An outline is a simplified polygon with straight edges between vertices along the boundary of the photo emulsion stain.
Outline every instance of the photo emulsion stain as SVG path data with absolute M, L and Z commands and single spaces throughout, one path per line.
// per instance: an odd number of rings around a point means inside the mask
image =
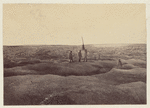
M 123 104 L 132 105 L 136 105 L 147 104 L 147 97 L 146 93 L 147 83 L 146 79 L 147 75 L 146 68 L 147 63 L 146 38 L 146 4 L 3 4 L 3 53 L 4 75 L 4 106 L 17 105 L 125 105 Z

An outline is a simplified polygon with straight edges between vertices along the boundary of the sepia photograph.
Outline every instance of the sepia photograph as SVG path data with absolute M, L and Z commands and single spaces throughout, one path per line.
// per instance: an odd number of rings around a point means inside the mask
M 50 3 L 4 3 L 2 12 L 3 16 L 2 22 L 3 52 L 3 106 L 34 105 L 147 105 L 147 39 L 146 16 L 146 4 L 142 3 L 132 4 L 125 4 L 121 3 L 111 4 L 72 4 Z

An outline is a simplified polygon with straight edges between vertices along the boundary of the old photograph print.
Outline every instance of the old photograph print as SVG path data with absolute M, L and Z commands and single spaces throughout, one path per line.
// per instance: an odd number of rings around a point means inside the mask
M 146 30 L 146 4 L 33 4 L 7 4 L 7 3 L 3 5 L 3 81 L 3 86 L 4 92 L 3 96 L 4 106 L 17 105 L 126 105 L 136 105 L 147 104 L 146 87 L 147 89 L 147 75 L 146 69 L 147 62 L 146 39 L 147 35 Z

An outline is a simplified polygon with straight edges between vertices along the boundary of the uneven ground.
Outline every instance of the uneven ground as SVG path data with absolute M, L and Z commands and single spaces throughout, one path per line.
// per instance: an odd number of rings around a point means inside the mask
M 116 47 L 97 46 L 99 45 L 91 46 L 87 46 L 89 52 L 88 55 L 88 62 L 77 62 L 76 51 L 81 48 L 78 46 L 32 46 L 8 47 L 4 46 L 4 105 L 31 105 L 68 104 L 132 104 L 146 104 L 146 45 L 133 45 Z M 69 63 L 67 58 L 68 50 L 74 50 L 74 58 L 75 62 Z M 117 65 L 118 58 L 122 58 L 121 59 L 123 66 L 118 68 Z M 101 54 L 101 58 L 98 60 L 99 53 Z

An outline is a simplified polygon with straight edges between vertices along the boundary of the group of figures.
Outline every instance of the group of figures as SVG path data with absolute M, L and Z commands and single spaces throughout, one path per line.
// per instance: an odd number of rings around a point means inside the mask
M 80 63 L 83 57 L 83 61 L 86 62 L 87 62 L 87 50 L 85 49 L 83 50 L 79 50 L 78 55 L 78 60 Z M 70 63 L 73 62 L 73 55 L 71 50 L 69 54 Z
M 87 50 L 85 49 L 83 50 L 79 50 L 78 55 L 78 62 L 82 62 L 81 61 L 83 57 L 83 61 L 86 62 L 87 62 Z M 70 51 L 69 56 L 70 62 L 69 60 L 70 63 L 73 62 L 73 56 L 72 51 Z M 118 63 L 117 68 L 121 68 L 122 66 L 122 62 L 120 58 L 118 61 Z

